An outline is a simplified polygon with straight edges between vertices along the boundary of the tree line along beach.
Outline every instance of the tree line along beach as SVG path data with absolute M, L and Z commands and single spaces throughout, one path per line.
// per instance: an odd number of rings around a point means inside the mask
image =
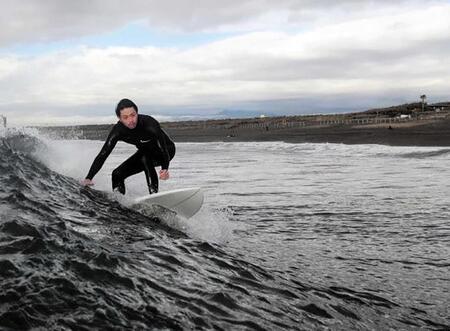
M 333 143 L 356 144 L 379 144 L 397 146 L 450 146 L 450 102 L 443 102 L 431 104 L 416 102 L 385 108 L 372 109 L 362 112 L 335 114 L 287 116 L 267 117 L 263 115 L 253 118 L 195 120 L 171 122 L 162 122 L 161 125 L 176 142 L 202 142 L 225 141 L 233 142 L 244 141 L 281 141 L 293 143 Z M 39 128 L 42 132 L 64 138 L 105 140 L 113 124 L 105 125 L 88 125 Z

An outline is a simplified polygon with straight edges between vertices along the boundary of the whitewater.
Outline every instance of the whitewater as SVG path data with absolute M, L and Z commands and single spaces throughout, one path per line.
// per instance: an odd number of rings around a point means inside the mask
M 205 192 L 205 202 L 200 212 L 188 221 L 161 210 L 150 213 L 130 207 L 133 198 L 146 194 L 145 175 L 139 174 L 126 181 L 128 195 L 122 196 L 111 192 L 110 172 L 135 151 L 133 146 L 119 143 L 97 176 L 94 188 L 83 188 L 79 184 L 102 145 L 102 141 L 64 140 L 45 137 L 33 130 L 0 131 L 0 330 L 7 330 L 390 330 L 450 330 L 450 147 L 396 147 L 376 145 L 294 144 L 279 142 L 189 143 L 177 142 L 177 153 L 170 167 L 171 179 L 160 183 L 161 191 L 201 185 Z

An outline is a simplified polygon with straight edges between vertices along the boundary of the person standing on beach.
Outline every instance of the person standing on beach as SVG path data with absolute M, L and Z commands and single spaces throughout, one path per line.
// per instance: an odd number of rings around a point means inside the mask
M 125 179 L 142 171 L 145 173 L 148 189 L 150 194 L 158 192 L 159 182 L 155 167 L 162 166 L 158 177 L 162 180 L 169 180 L 169 164 L 175 154 L 175 144 L 161 128 L 159 122 L 151 116 L 138 114 L 138 108 L 134 102 L 128 99 L 122 99 L 118 104 L 116 108 L 116 114 L 119 120 L 113 127 L 108 136 L 101 150 L 93 162 L 85 179 L 80 182 L 84 186 L 90 186 L 94 185 L 92 179 L 97 174 L 112 151 L 119 140 L 137 146 L 137 152 L 130 157 L 115 169 L 112 171 L 112 188 L 125 195 Z

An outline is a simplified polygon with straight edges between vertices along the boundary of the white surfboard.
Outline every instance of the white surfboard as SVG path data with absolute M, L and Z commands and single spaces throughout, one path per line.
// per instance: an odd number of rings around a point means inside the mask
M 133 205 L 140 204 L 138 205 L 152 206 L 156 205 L 161 206 L 174 212 L 186 218 L 190 218 L 200 210 L 204 200 L 203 192 L 201 188 L 187 188 L 185 189 L 179 189 L 148 195 L 135 199 Z

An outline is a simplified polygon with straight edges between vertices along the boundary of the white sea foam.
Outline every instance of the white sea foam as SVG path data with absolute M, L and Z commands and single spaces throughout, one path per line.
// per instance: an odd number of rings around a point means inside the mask
M 292 144 L 280 142 L 246 143 L 178 143 L 176 155 L 170 166 L 171 180 L 160 182 L 160 190 L 165 191 L 179 188 L 201 186 L 207 191 L 204 205 L 200 212 L 189 220 L 173 219 L 166 215 L 159 215 L 167 224 L 183 230 L 194 237 L 216 242 L 227 242 L 235 228 L 240 226 L 230 221 L 230 214 L 222 211 L 230 206 L 258 209 L 262 206 L 281 206 L 294 204 L 322 206 L 325 211 L 330 203 L 340 210 L 347 208 L 367 209 L 378 206 L 382 209 L 407 208 L 412 206 L 385 206 L 380 199 L 400 197 L 420 200 L 421 195 L 427 196 L 441 192 L 443 196 L 448 193 L 444 182 L 423 169 L 431 163 L 433 168 L 444 170 L 450 168 L 448 155 L 438 153 L 429 161 L 423 159 L 412 162 L 406 157 L 412 153 L 427 153 L 443 150 L 436 147 L 396 147 L 377 145 L 307 144 Z M 38 158 L 53 170 L 79 180 L 85 177 L 95 157 L 103 145 L 102 141 L 44 139 L 45 147 L 36 152 Z M 135 146 L 119 143 L 101 170 L 94 179 L 96 189 L 111 193 L 111 171 L 136 151 Z M 126 179 L 127 195 L 119 202 L 129 206 L 134 198 L 147 194 L 145 176 L 141 173 Z M 372 195 L 371 199 L 364 198 L 368 191 Z M 434 185 L 434 193 L 429 192 L 430 185 Z

